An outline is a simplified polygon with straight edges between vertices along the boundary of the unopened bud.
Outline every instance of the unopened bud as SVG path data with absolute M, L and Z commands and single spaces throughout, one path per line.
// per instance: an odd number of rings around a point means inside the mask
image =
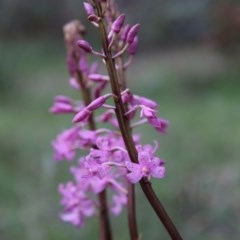
M 98 82 L 109 81 L 109 76 L 105 75 L 97 74 L 90 74 L 88 75 L 89 79 L 90 79 L 95 82 Z
M 94 9 L 92 5 L 86 2 L 83 3 L 84 7 L 84 8 L 88 16 L 91 15 L 95 14 L 94 13 Z
M 107 99 L 102 96 L 99 97 L 90 103 L 87 107 L 90 111 L 93 111 L 99 108 L 105 103 L 106 100 Z
M 113 23 L 111 28 L 112 30 L 113 31 L 118 34 L 121 30 L 124 23 L 125 18 L 125 14 L 120 14 L 122 15 L 119 15 L 115 21 Z
M 92 112 L 87 109 L 88 108 L 83 108 L 80 112 L 75 115 L 72 121 L 74 123 L 80 122 L 82 121 L 86 121 L 88 119 Z
M 78 47 L 79 47 L 85 51 L 85 52 L 90 53 L 92 52 L 92 47 L 91 46 L 87 41 L 83 40 L 78 40 L 77 43 Z
M 130 44 L 134 41 L 134 39 L 136 36 L 138 32 L 140 25 L 141 24 L 137 24 L 132 27 L 131 28 L 128 33 L 127 36 L 126 42 Z
M 50 108 L 50 112 L 56 114 L 69 113 L 73 113 L 74 111 L 72 103 L 72 100 L 69 98 L 65 96 L 59 95 L 54 98 L 54 105 Z
M 88 110 L 93 111 L 101 107 L 105 102 L 108 98 L 112 96 L 112 94 L 107 94 L 103 96 L 101 96 L 92 101 L 87 107 Z
M 154 109 L 157 109 L 158 105 L 156 102 L 148 98 L 142 96 L 134 95 L 134 99 L 138 101 L 139 104 L 144 105 L 147 107 Z
M 68 97 L 62 95 L 58 95 L 54 97 L 55 102 L 68 104 L 72 104 L 72 99 Z
M 130 29 L 131 28 L 129 24 L 127 24 L 123 29 L 121 36 L 121 40 L 124 41 L 126 41 L 128 33 Z
M 128 49 L 128 53 L 131 55 L 135 55 L 137 49 L 138 43 L 138 38 L 136 35 L 133 41 L 129 46 Z

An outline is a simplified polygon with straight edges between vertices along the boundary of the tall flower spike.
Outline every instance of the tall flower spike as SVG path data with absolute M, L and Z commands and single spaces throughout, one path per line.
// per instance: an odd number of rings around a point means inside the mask
M 86 156 L 80 156 L 78 167 L 71 167 L 71 173 L 74 178 L 74 182 L 69 182 L 65 185 L 60 185 L 59 191 L 62 196 L 61 204 L 65 208 L 60 218 L 82 228 L 85 218 L 97 214 L 95 207 L 98 206 L 101 232 L 100 239 L 112 240 L 111 231 L 108 216 L 108 209 L 115 215 L 120 213 L 123 206 L 127 205 L 130 239 L 140 239 L 137 228 L 135 212 L 134 188 L 133 184 L 139 182 L 145 195 L 172 238 L 178 240 L 182 239 L 162 206 L 149 182 L 151 177 L 162 178 L 165 173 L 164 161 L 155 156 L 156 147 L 149 145 L 140 145 L 140 136 L 131 132 L 132 121 L 138 109 L 140 109 L 141 124 L 147 122 L 159 132 L 165 133 L 168 124 L 166 120 L 157 117 L 157 103 L 147 98 L 135 95 L 127 88 L 125 71 L 130 65 L 136 52 L 138 41 L 137 35 L 140 25 L 136 24 L 131 27 L 127 24 L 124 28 L 125 14 L 119 15 L 115 0 L 86 0 L 83 5 L 90 22 L 99 28 L 103 50 L 97 53 L 88 42 L 82 39 L 86 29 L 77 20 L 64 27 L 65 42 L 67 49 L 67 63 L 72 86 L 82 92 L 83 102 L 75 101 L 63 96 L 58 96 L 52 109 L 52 113 L 78 113 L 72 118 L 73 123 L 82 122 L 60 133 L 52 143 L 55 154 L 55 159 L 59 161 L 63 159 L 73 160 L 79 149 L 89 150 Z M 106 66 L 108 76 L 101 74 L 98 68 L 90 67 L 86 57 L 88 52 L 101 58 Z M 97 129 L 97 122 L 107 123 L 113 126 L 114 130 Z M 109 109 L 99 116 L 95 116 L 92 112 L 102 107 Z M 113 193 L 112 204 L 108 205 L 108 198 L 105 191 L 110 189 Z M 109 84 L 113 93 L 102 94 L 103 90 Z M 114 97 L 114 106 L 106 105 L 106 99 Z M 125 52 L 128 58 L 125 62 Z

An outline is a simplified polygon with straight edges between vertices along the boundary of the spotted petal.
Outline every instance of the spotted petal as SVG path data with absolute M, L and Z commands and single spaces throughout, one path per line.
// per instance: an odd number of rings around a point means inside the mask
M 165 175 L 165 167 L 163 166 L 158 166 L 160 167 L 153 168 L 151 172 L 151 176 L 157 178 L 163 178 Z

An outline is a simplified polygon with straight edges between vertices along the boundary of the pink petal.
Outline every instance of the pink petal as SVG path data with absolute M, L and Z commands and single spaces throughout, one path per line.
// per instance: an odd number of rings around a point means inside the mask
M 72 223 L 72 224 L 76 226 L 81 226 L 79 227 L 83 226 L 83 219 L 81 215 L 75 208 L 73 211 L 66 213 L 61 214 L 61 216 L 60 216 L 63 221 Z
M 136 171 L 140 172 L 141 170 L 141 168 L 139 164 L 133 163 L 129 161 L 128 160 L 125 164 L 126 168 L 131 172 Z
M 140 172 L 130 172 L 132 173 L 128 173 L 126 176 L 128 180 L 132 183 L 136 183 L 140 181 L 143 176 L 142 175 Z
M 138 156 L 139 163 L 143 165 L 148 165 L 150 161 L 150 154 L 148 152 L 144 151 L 143 151 L 139 153 Z
M 165 175 L 165 167 L 163 166 L 158 166 L 160 167 L 153 168 L 151 171 L 151 176 L 157 178 L 163 178 Z

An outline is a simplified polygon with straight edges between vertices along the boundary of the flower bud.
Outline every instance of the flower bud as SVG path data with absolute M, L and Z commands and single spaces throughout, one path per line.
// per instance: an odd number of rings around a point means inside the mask
M 74 113 L 74 111 L 73 104 L 71 99 L 65 96 L 59 95 L 54 98 L 54 103 L 52 107 L 50 108 L 50 112 L 54 114 L 59 114 L 70 113 Z
M 131 55 L 135 55 L 137 49 L 138 43 L 138 38 L 136 35 L 133 41 L 129 46 L 128 49 L 128 53 Z
M 78 47 L 79 47 L 85 51 L 85 52 L 90 53 L 92 52 L 92 47 L 91 46 L 87 41 L 83 40 L 78 40 L 77 43 Z
M 130 103 L 132 101 L 133 97 L 132 93 L 129 91 L 129 88 L 127 92 L 126 90 L 121 93 L 121 96 L 123 103 Z
M 88 109 L 87 108 L 83 108 L 80 112 L 76 114 L 72 120 L 73 123 L 81 122 L 82 121 L 86 121 L 89 117 L 92 112 Z
M 87 107 L 90 111 L 93 111 L 99 108 L 105 103 L 106 100 L 107 99 L 102 96 L 99 97 L 91 102 Z
M 118 34 L 121 30 L 124 23 L 125 18 L 125 14 L 120 14 L 122 15 L 119 15 L 115 21 L 113 23 L 111 28 L 113 32 L 117 33 Z
M 141 24 L 136 24 L 132 27 L 131 28 L 128 33 L 127 36 L 126 42 L 130 44 L 134 41 L 134 39 L 138 32 L 140 25 Z
M 140 114 L 140 118 L 145 117 L 148 119 L 151 118 L 155 118 L 156 116 L 156 112 L 155 110 L 145 106 L 146 105 L 139 105 L 139 106 L 141 109 Z
M 109 76 L 105 75 L 97 74 L 90 74 L 88 75 L 89 79 L 90 79 L 95 82 L 100 82 L 109 81 Z
M 94 9 L 92 5 L 86 2 L 83 3 L 84 7 L 84 8 L 88 16 L 90 15 L 94 15 Z
M 148 98 L 142 96 L 134 95 L 134 98 L 139 104 L 144 105 L 147 107 L 154 109 L 157 109 L 158 105 L 156 102 Z
M 147 119 L 149 124 L 155 128 L 158 132 L 165 134 L 168 126 L 169 124 L 167 120 L 160 118 L 152 117 L 154 118 L 149 118 Z
M 55 105 L 50 108 L 50 112 L 54 114 L 61 114 L 68 113 L 72 113 L 74 112 L 73 108 L 74 107 L 68 104 L 64 103 L 59 102 L 61 103 L 55 103 Z
M 93 111 L 101 107 L 105 102 L 108 98 L 112 96 L 112 94 L 107 94 L 103 96 L 101 96 L 92 101 L 87 107 L 87 108 L 89 111 Z
M 54 97 L 55 102 L 69 104 L 71 105 L 72 103 L 72 99 L 68 97 L 62 95 L 58 95 Z
M 128 33 L 130 29 L 131 28 L 129 24 L 127 24 L 123 29 L 121 36 L 121 40 L 124 41 L 126 41 Z

